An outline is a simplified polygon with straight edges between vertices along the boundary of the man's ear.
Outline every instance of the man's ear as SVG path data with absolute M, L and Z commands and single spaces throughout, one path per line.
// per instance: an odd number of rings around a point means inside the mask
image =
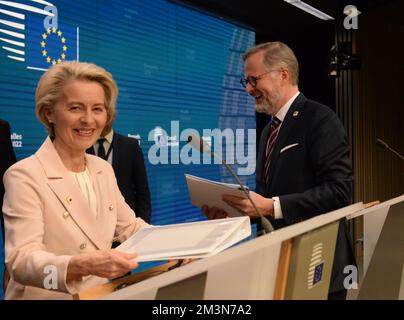
M 285 80 L 287 81 L 291 79 L 289 79 L 290 77 L 289 71 L 288 69 L 284 69 L 282 68 L 280 72 L 281 74 L 281 79 L 285 81 Z

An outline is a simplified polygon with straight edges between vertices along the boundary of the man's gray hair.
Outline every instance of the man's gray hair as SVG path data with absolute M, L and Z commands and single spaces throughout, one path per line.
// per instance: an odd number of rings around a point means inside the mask
M 277 41 L 278 42 L 269 42 L 260 44 L 247 50 L 243 55 L 243 59 L 244 61 L 252 55 L 259 52 L 264 51 L 264 65 L 267 70 L 275 68 L 286 68 L 289 72 L 292 85 L 298 85 L 299 67 L 297 59 L 293 51 L 285 44 Z

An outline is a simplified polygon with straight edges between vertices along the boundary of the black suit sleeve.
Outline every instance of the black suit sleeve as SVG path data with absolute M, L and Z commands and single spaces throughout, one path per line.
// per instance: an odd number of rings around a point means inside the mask
M 135 160 L 133 163 L 134 167 L 132 171 L 133 173 L 133 182 L 135 187 L 136 193 L 136 215 L 142 218 L 147 222 L 150 222 L 151 216 L 151 204 L 150 193 L 145 165 L 144 160 L 143 153 L 136 139 L 135 150 Z
M 2 177 L 4 173 L 8 168 L 10 166 L 14 163 L 16 162 L 16 159 L 13 149 L 10 137 L 11 136 L 10 127 L 8 123 L 9 122 L 1 121 L 0 124 L 0 140 L 1 156 L 0 169 L 1 177 Z
M 10 132 L 10 127 L 7 121 L 0 120 L 0 180 L 1 178 L 0 185 L 0 205 L 1 221 L 1 225 L 3 232 L 3 241 L 4 239 L 4 230 L 2 209 L 4 193 L 5 192 L 3 182 L 3 176 L 5 172 L 10 166 L 16 162 L 16 158 L 13 149 L 10 137 L 11 133 Z
M 317 120 L 313 121 L 307 135 L 307 154 L 314 177 L 313 184 L 302 193 L 296 193 L 280 196 L 280 200 L 283 216 L 287 225 L 306 219 L 310 218 L 318 214 L 328 212 L 347 205 L 352 202 L 353 180 L 351 162 L 349 156 L 350 150 L 345 131 L 340 121 L 334 113 L 324 113 Z

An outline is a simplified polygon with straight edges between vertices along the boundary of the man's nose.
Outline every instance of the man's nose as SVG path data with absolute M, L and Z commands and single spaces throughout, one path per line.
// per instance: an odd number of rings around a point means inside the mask
M 245 91 L 250 95 L 252 95 L 253 91 L 254 93 L 255 87 L 253 87 L 249 82 L 246 84 Z

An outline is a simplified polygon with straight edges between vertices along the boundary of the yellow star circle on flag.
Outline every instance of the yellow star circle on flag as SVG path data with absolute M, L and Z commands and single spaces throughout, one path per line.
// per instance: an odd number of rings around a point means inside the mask
M 57 29 L 54 26 L 52 29 L 48 28 L 45 33 L 42 34 L 42 38 L 43 40 L 40 44 L 43 49 L 42 54 L 46 60 L 47 63 L 54 65 L 61 62 L 66 59 L 66 55 L 65 52 L 66 52 L 68 48 L 66 45 L 66 38 L 61 36 L 63 35 L 62 31 Z M 62 52 L 58 58 L 54 58 L 48 55 L 48 51 L 46 49 L 46 44 L 47 44 L 46 40 L 48 39 L 48 35 L 52 37 L 52 34 L 57 34 L 58 39 L 59 38 L 62 45 Z

